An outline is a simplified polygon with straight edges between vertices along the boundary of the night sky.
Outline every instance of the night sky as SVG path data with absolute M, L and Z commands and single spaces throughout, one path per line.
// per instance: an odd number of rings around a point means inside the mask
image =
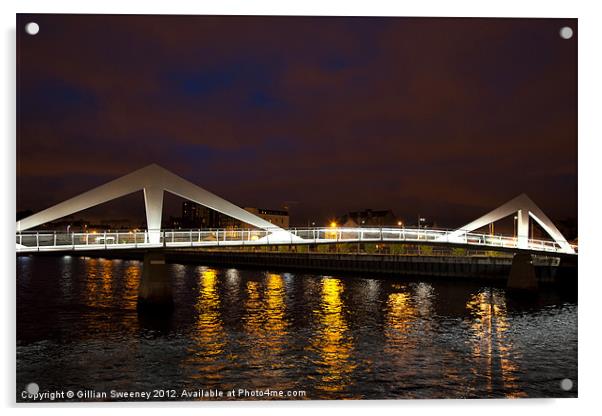
M 420 214 L 444 227 L 460 226 L 525 191 L 553 220 L 577 217 L 577 21 L 573 19 L 480 19 L 62 15 L 17 15 L 17 210 L 39 210 L 153 162 L 239 205 L 275 208 L 290 205 L 292 224 L 321 223 L 353 209 L 392 209 L 410 225 Z M 143 197 L 140 193 L 81 215 L 144 217 Z M 41 31 L 33 37 L 22 30 L 29 21 L 38 22 Z M 576 35 L 568 41 L 559 36 L 560 27 L 571 26 Z M 179 200 L 167 199 L 167 214 L 179 214 Z

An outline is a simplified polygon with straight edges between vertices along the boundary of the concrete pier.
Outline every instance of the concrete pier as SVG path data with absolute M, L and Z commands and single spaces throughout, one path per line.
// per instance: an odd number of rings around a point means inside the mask
M 538 287 L 538 281 L 533 263 L 532 254 L 519 252 L 514 255 L 507 284 L 508 289 L 523 291 L 537 291 Z
M 171 276 L 167 272 L 165 255 L 160 252 L 145 252 L 144 257 L 143 271 L 138 292 L 138 309 L 145 312 L 156 313 L 162 313 L 171 312 L 174 306 L 172 292 Z

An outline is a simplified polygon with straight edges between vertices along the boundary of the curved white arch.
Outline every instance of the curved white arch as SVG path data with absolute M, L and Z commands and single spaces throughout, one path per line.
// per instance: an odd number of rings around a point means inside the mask
M 299 238 L 265 220 L 194 184 L 155 164 L 152 164 L 100 186 L 16 222 L 16 227 L 18 232 L 38 226 L 137 191 L 143 190 L 149 234 L 149 243 L 159 243 L 163 202 L 163 192 L 166 191 L 210 208 L 248 224 L 272 232 L 276 232 L 287 240 Z
M 528 249 L 529 223 L 529 216 L 535 220 L 552 238 L 561 248 L 564 253 L 576 254 L 574 249 L 553 223 L 529 197 L 523 193 L 497 208 L 448 235 L 442 238 L 452 242 L 462 240 L 464 234 L 468 233 L 513 214 L 517 213 L 517 247 L 523 249 Z

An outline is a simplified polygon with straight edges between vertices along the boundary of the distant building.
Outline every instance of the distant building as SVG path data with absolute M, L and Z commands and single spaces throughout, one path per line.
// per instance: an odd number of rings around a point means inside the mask
M 180 222 L 182 228 L 198 228 L 202 229 L 215 228 L 229 228 L 234 225 L 230 218 L 214 210 L 191 201 L 184 201 L 182 204 L 182 216 Z
M 162 223 L 163 228 L 170 229 L 182 229 L 182 218 L 180 217 L 170 216 L 168 220 L 163 220 L 163 225 Z
M 191 201 L 184 201 L 182 205 L 182 215 L 180 223 L 182 228 L 220 228 L 229 229 L 248 228 L 250 226 L 240 221 L 209 208 Z M 288 212 L 284 211 L 249 207 L 243 209 L 272 223 L 277 226 L 285 228 L 289 227 L 289 217 Z
M 279 227 L 284 228 L 289 228 L 289 212 L 282 210 L 275 210 L 271 209 L 248 207 L 243 208 L 249 212 Z
M 182 204 L 182 212 L 181 223 L 185 224 L 191 228 L 197 228 L 200 220 L 200 207 L 202 206 L 191 201 L 184 201 Z
M 338 226 L 345 227 L 374 226 L 382 227 L 385 226 L 398 226 L 399 220 L 394 214 L 392 210 L 379 210 L 365 209 L 367 210 L 350 212 L 338 218 L 336 222 Z
M 210 228 L 203 225 L 203 216 L 204 212 L 202 212 L 204 207 L 202 205 L 195 203 L 191 201 L 184 201 L 182 204 L 182 215 L 180 219 L 180 225 L 181 225 L 187 228 Z

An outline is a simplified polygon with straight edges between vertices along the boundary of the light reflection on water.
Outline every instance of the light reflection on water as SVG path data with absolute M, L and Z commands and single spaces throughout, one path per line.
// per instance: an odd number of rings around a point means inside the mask
M 182 365 L 184 370 L 189 370 L 191 380 L 203 379 L 209 382 L 207 387 L 214 388 L 220 385 L 221 377 L 225 362 L 219 358 L 224 354 L 226 343 L 223 323 L 221 319 L 220 302 L 217 286 L 217 275 L 216 270 L 208 268 L 197 268 L 198 280 L 198 297 L 195 305 L 196 319 L 196 325 L 191 334 L 194 344 L 189 350 L 189 355 Z
M 511 329 L 507 319 L 507 312 L 505 298 L 502 291 L 488 289 L 472 295 L 466 305 L 471 315 L 470 323 L 472 334 L 473 357 L 475 362 L 475 367 L 472 372 L 476 375 L 483 375 L 488 393 L 498 390 L 505 391 L 506 398 L 526 397 L 525 393 L 518 387 L 518 375 L 520 371 L 518 365 L 519 357 L 506 333 Z
M 351 376 L 356 366 L 352 359 L 353 340 L 349 333 L 349 328 L 344 315 L 345 310 L 341 296 L 344 290 L 343 282 L 339 279 L 332 277 L 324 277 L 321 282 L 322 288 L 320 307 L 314 311 L 314 318 L 317 324 L 315 334 L 310 341 L 311 349 L 318 351 L 318 359 L 314 360 L 316 367 L 317 377 L 310 376 L 310 379 L 315 380 L 314 388 L 327 393 L 338 393 L 346 389 L 351 381 Z
M 460 397 L 574 397 L 577 391 L 563 392 L 558 387 L 561 378 L 577 379 L 577 302 L 548 291 L 529 301 L 510 303 L 503 289 L 452 282 L 401 281 L 222 269 L 183 265 L 168 265 L 173 278 L 176 309 L 171 317 L 161 320 L 137 315 L 136 302 L 142 264 L 137 261 L 78 258 L 25 257 L 17 260 L 18 357 L 17 380 L 24 385 L 33 380 L 48 388 L 137 389 L 169 388 L 266 389 L 306 389 L 308 398 L 421 398 Z

